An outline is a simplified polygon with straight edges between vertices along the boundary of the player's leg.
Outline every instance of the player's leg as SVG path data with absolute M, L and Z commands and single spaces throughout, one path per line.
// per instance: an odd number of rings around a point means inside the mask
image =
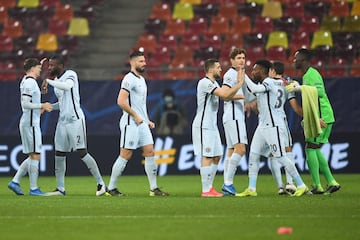
M 335 179 L 332 174 L 327 160 L 326 160 L 324 156 L 319 147 L 316 151 L 317 156 L 319 163 L 319 168 L 321 173 L 323 173 L 328 185 L 326 191 L 330 193 L 338 191 L 340 188 L 340 186 Z M 319 142 L 323 143 L 327 143 L 330 135 L 331 134 L 332 124 L 328 124 L 323 130 L 321 135 L 319 137 Z
M 309 138 L 306 143 L 305 150 L 306 156 L 306 160 L 311 177 L 313 182 L 311 192 L 314 194 L 320 194 L 324 193 L 324 191 L 320 181 L 319 166 L 319 162 L 318 157 L 316 152 L 321 147 Z
M 282 166 L 279 161 L 275 158 L 271 156 L 269 159 L 270 159 L 271 172 L 278 187 L 278 193 L 279 195 L 286 194 L 285 190 L 284 186 L 285 187 L 282 179 L 281 170 Z

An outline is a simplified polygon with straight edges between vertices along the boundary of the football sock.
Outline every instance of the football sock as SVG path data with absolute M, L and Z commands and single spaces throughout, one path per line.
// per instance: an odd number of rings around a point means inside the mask
M 321 186 L 320 181 L 319 168 L 319 164 L 317 156 L 316 151 L 317 150 L 313 149 L 306 148 L 305 151 L 306 155 L 306 159 L 310 174 L 311 174 L 312 180 L 314 185 L 317 186 Z
M 82 160 L 86 165 L 98 184 L 105 185 L 101 175 L 97 164 L 94 158 L 88 153 L 82 158 Z
M 212 166 L 204 166 L 200 168 L 200 172 L 202 185 L 202 192 L 209 192 L 212 186 L 211 184 L 212 174 L 212 170 L 213 172 Z
M 337 184 L 337 183 L 332 174 L 328 163 L 321 151 L 322 150 L 318 149 L 317 148 L 316 153 L 319 162 L 319 166 L 321 173 L 323 173 L 326 180 L 328 184 Z
M 286 171 L 290 174 L 296 183 L 298 187 L 305 187 L 305 185 L 296 168 L 294 162 L 293 162 L 285 156 L 280 156 L 282 157 L 277 158 L 280 163 L 284 166 Z
M 273 176 L 279 188 L 284 186 L 282 179 L 281 172 L 281 168 L 282 166 L 276 158 L 270 158 L 271 170 Z
M 258 177 L 259 165 L 260 155 L 256 154 L 257 153 L 250 152 L 249 159 L 249 168 L 248 172 L 249 178 L 249 184 L 248 188 L 253 191 L 256 191 L 257 175 Z
M 226 185 L 226 180 L 228 172 L 229 162 L 230 161 L 229 158 L 231 157 L 226 157 L 224 161 L 224 173 L 223 171 L 224 182 Z
M 211 165 L 212 172 L 211 181 L 211 186 L 213 186 L 213 183 L 218 169 L 218 165 L 213 163 Z
M 150 190 L 157 188 L 157 178 L 156 180 L 157 172 L 157 166 L 155 162 L 155 157 L 153 156 L 151 157 L 145 157 L 145 171 L 147 175 L 150 187 Z
M 286 183 L 293 184 L 293 179 L 289 173 L 289 172 L 285 170 L 286 179 Z M 293 153 L 291 152 L 286 152 L 286 155 L 289 160 L 290 158 L 290 161 L 294 162 L 294 160 Z
M 118 178 L 123 172 L 128 162 L 129 161 L 119 156 L 114 163 L 112 167 L 112 170 L 110 179 L 108 187 L 109 190 L 112 190 L 116 188 L 117 186 L 117 182 Z
M 24 160 L 19 167 L 19 168 L 16 173 L 12 180 L 13 182 L 20 183 L 22 177 L 25 176 L 28 171 L 28 164 L 30 160 L 29 159 L 31 158 L 28 158 Z
M 234 175 L 235 175 L 237 168 L 238 165 L 242 157 L 242 156 L 237 153 L 233 152 L 228 162 L 228 170 L 224 176 L 225 178 L 225 185 L 229 185 L 233 184 Z
M 39 160 L 36 160 L 30 159 L 28 166 L 29 177 L 30 187 L 31 190 L 34 190 L 38 188 L 37 182 L 39 171 Z
M 57 188 L 61 191 L 65 191 L 65 181 L 66 163 L 66 157 L 64 156 L 55 156 L 55 173 L 57 184 Z

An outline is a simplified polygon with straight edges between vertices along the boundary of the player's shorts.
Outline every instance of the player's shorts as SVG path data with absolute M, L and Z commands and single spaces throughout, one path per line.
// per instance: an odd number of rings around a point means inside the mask
M 271 153 L 273 157 L 280 157 L 286 155 L 285 147 L 286 145 L 285 140 L 287 133 L 286 128 L 277 126 L 278 127 L 257 128 L 254 134 L 250 147 L 250 151 L 263 156 L 268 157 Z
M 214 130 L 207 129 L 195 127 L 193 127 L 192 130 L 192 138 L 194 149 L 194 151 L 195 155 L 199 155 L 205 157 L 213 157 L 222 156 L 224 151 L 223 152 L 223 147 L 221 141 L 220 135 L 218 129 Z
M 58 151 L 65 152 L 69 152 L 74 151 L 80 149 L 87 149 L 86 128 L 85 120 L 86 119 L 82 118 L 80 119 L 74 120 L 76 121 L 70 123 L 58 122 L 55 133 L 55 150 Z
M 23 153 L 25 154 L 36 153 L 40 154 L 42 145 L 42 139 L 40 126 L 36 126 L 32 127 L 27 124 L 24 127 L 24 125 L 20 123 L 19 127 L 23 149 Z
M 246 129 L 245 122 L 241 122 L 240 120 L 232 120 L 224 123 L 225 136 L 226 140 L 227 148 L 234 148 L 234 145 L 239 143 L 244 144 L 248 144 L 247 134 Z
M 154 144 L 153 138 L 149 125 L 145 122 L 144 122 L 139 125 L 132 124 L 130 125 L 126 125 L 120 126 L 120 147 L 122 148 L 129 149 L 133 149 L 133 150 L 147 145 Z
M 326 124 L 328 125 L 324 128 L 322 128 L 322 132 L 319 136 L 314 138 L 314 137 L 309 138 L 305 139 L 305 142 L 307 142 L 315 144 L 321 144 L 328 143 L 328 140 L 330 136 L 332 129 L 333 123 L 329 123 L 331 124 Z

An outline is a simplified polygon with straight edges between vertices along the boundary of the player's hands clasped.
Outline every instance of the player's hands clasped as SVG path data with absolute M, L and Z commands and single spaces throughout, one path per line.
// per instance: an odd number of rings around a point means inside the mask
M 41 109 L 44 111 L 51 112 L 52 111 L 52 107 L 51 103 L 47 102 L 46 102 L 41 105 Z

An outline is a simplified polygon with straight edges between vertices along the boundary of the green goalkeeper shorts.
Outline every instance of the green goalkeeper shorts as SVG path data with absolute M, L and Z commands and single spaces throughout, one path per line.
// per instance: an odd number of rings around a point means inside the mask
M 327 143 L 331 133 L 333 123 L 329 123 L 331 124 L 326 124 L 328 125 L 324 128 L 322 128 L 322 132 L 319 136 L 314 138 L 314 137 L 309 138 L 305 139 L 305 142 L 316 144 L 322 144 Z

